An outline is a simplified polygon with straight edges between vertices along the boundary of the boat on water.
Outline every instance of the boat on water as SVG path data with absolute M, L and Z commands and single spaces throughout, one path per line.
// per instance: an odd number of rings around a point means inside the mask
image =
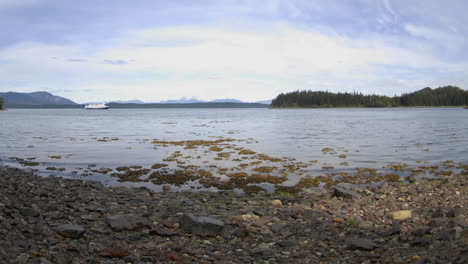
M 468 106 L 467 106 L 465 107 L 464 108 L 464 109 L 468 109 Z
M 100 104 L 89 104 L 85 105 L 84 109 L 89 110 L 106 110 L 110 107 L 102 103 L 98 103 Z

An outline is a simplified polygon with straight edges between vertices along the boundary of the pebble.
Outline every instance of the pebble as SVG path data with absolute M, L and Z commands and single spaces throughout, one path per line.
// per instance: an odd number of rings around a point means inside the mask
M 412 217 L 412 211 L 410 210 L 402 210 L 398 211 L 392 212 L 388 215 L 394 220 L 402 221 Z

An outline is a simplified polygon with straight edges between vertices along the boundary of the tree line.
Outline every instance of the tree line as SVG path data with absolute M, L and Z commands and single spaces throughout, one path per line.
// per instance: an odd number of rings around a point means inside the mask
M 4 102 L 2 97 L 0 97 L 0 109 L 4 108 L 3 107 L 3 102 Z
M 433 89 L 428 87 L 415 92 L 402 94 L 401 96 L 395 96 L 391 97 L 382 95 L 365 95 L 361 93 L 334 93 L 326 91 L 312 91 L 308 90 L 302 91 L 296 91 L 288 93 L 281 93 L 273 100 L 271 106 L 279 108 L 282 107 L 387 107 L 410 106 L 457 106 L 468 105 L 468 92 L 458 87 L 449 85 Z

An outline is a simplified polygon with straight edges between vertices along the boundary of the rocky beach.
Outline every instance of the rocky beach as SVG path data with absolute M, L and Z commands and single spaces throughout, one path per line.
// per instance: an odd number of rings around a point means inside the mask
M 321 189 L 309 189 L 300 193 L 272 193 L 241 194 L 233 191 L 211 192 L 172 192 L 167 185 L 164 192 L 153 192 L 146 188 L 108 187 L 98 182 L 38 176 L 32 172 L 15 168 L 0 167 L 0 200 L 0 258 L 2 263 L 466 263 L 468 259 L 467 193 L 468 189 L 467 172 L 450 173 L 440 178 L 413 182 L 379 182 L 359 190 L 344 185 L 332 186 Z

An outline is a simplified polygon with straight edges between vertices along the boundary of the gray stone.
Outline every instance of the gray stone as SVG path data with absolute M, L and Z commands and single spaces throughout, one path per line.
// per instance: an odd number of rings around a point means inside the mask
M 81 226 L 77 225 L 67 224 L 62 224 L 64 225 L 57 226 L 55 230 L 56 230 L 57 233 L 64 237 L 71 238 L 80 238 L 85 232 L 85 228 Z
M 277 244 L 281 247 L 292 247 L 298 244 L 298 241 L 294 240 L 281 240 L 283 241 L 279 241 L 275 244 Z
M 334 186 L 336 187 L 333 187 L 333 196 L 337 197 L 341 197 L 349 199 L 357 199 L 361 197 L 359 194 L 353 191 L 347 190 L 343 188 Z
M 192 215 L 185 215 L 180 218 L 179 222 L 181 227 L 184 231 L 193 233 L 199 235 L 215 235 L 219 234 L 223 231 L 225 223 L 215 218 L 201 216 L 196 218 Z
M 410 242 L 411 246 L 414 246 L 425 247 L 429 245 L 431 241 L 427 239 L 423 238 L 417 238 Z
M 39 216 L 40 212 L 37 210 L 33 208 L 27 207 L 22 207 L 24 208 L 20 208 L 19 210 L 21 214 L 22 215 L 26 217 L 34 217 Z
M 271 226 L 271 230 L 275 233 L 279 233 L 285 226 L 284 224 L 276 223 L 275 223 Z
M 349 249 L 367 250 L 371 250 L 378 247 L 378 245 L 373 242 L 373 241 L 369 239 L 357 238 L 347 238 L 345 241 L 348 246 Z
M 390 236 L 400 234 L 401 230 L 401 226 L 399 222 L 397 221 L 393 221 L 392 224 L 392 226 L 389 232 L 389 234 Z
M 151 226 L 149 220 L 143 217 L 137 215 L 131 214 L 119 214 L 108 217 L 108 222 L 110 226 L 114 231 L 118 231 L 129 230 L 129 231 L 136 230 L 146 227 L 147 227 Z

